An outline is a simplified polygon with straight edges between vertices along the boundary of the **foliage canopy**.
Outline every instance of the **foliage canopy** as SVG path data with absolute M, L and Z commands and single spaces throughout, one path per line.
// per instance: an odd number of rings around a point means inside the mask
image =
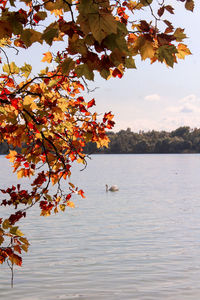
M 15 264 L 20 266 L 22 262 L 21 253 L 28 250 L 29 242 L 23 235 L 16 223 L 27 215 L 27 210 L 36 205 L 40 207 L 42 216 L 47 216 L 54 212 L 63 211 L 68 207 L 74 207 L 71 197 L 75 192 L 84 198 L 84 192 L 70 182 L 71 165 L 75 161 L 86 165 L 86 155 L 83 150 L 86 142 L 94 142 L 98 147 L 107 146 L 109 140 L 104 130 L 111 129 L 114 125 L 112 112 L 105 113 L 101 121 L 91 109 L 95 104 L 95 100 L 86 101 L 83 97 L 83 91 L 88 88 L 88 81 L 93 80 L 97 72 L 106 80 L 112 77 L 122 77 L 126 69 L 136 69 L 134 57 L 139 56 L 143 60 L 149 59 L 151 63 L 160 62 L 170 67 L 174 66 L 178 59 L 183 59 L 191 52 L 183 42 L 186 36 L 182 28 L 175 28 L 167 18 L 175 12 L 173 7 L 165 0 L 161 1 L 151 0 L 122 1 L 118 0 L 23 0 L 0 0 L 1 13 L 0 20 L 0 46 L 2 69 L 0 76 L 0 142 L 7 141 L 11 151 L 7 157 L 13 164 L 14 171 L 19 179 L 23 177 L 30 177 L 31 182 L 30 189 L 25 189 L 19 184 L 1 190 L 3 197 L 1 205 L 7 207 L 13 207 L 13 213 L 4 219 L 0 217 L 0 263 L 8 261 L 11 267 Z M 19 66 L 9 60 L 10 50 L 18 52 L 21 48 L 26 49 L 37 43 L 49 45 L 50 49 L 44 53 L 42 61 L 46 67 L 34 76 L 30 63 Z M 180 0 L 187 10 L 194 11 L 194 0 Z M 64 179 L 68 184 L 68 190 L 63 190 L 60 183 Z M 56 192 L 51 192 L 50 185 L 56 186 Z M 15 150 L 21 148 L 20 152 Z

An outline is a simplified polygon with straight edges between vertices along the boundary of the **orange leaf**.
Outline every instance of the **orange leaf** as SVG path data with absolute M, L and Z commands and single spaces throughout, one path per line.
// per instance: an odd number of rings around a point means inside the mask
M 86 198 L 84 195 L 84 194 L 83 190 L 79 190 L 78 192 L 79 196 L 80 194 L 82 198 Z
M 18 153 L 14 150 L 10 150 L 10 153 L 5 157 L 7 158 L 11 161 L 9 162 L 14 162 L 17 154 Z
M 73 202 L 71 201 L 67 201 L 67 206 L 72 207 L 70 208 L 75 208 L 75 206 Z
M 95 105 L 95 100 L 93 99 L 87 103 L 87 108 L 89 108 Z
M 44 57 L 43 56 L 42 62 L 44 62 L 51 63 L 52 61 L 52 56 L 51 52 L 50 52 L 43 53 Z

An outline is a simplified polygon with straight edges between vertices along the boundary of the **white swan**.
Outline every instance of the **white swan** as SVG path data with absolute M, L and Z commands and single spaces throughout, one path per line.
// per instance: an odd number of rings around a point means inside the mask
M 106 192 L 111 191 L 112 192 L 119 191 L 119 189 L 117 185 L 114 185 L 109 188 L 108 187 L 107 183 L 106 186 Z

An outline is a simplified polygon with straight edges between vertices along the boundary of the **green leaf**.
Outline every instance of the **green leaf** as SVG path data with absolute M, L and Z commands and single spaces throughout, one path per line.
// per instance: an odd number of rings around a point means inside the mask
M 77 75 L 77 77 L 82 77 L 83 75 L 86 79 L 91 80 L 93 81 L 94 79 L 94 74 L 92 70 L 90 70 L 87 64 L 83 64 L 81 65 L 77 67 L 76 66 L 75 72 Z
M 28 78 L 32 70 L 32 66 L 28 64 L 25 63 L 23 67 L 20 68 L 21 72 L 22 72 L 24 77 Z
M 62 70 L 63 74 L 67 74 L 74 68 L 75 64 L 75 62 L 70 58 L 66 58 L 68 59 L 65 59 L 61 65 Z
M 59 32 L 58 25 L 56 22 L 51 24 L 45 29 L 45 30 L 42 35 L 42 37 L 46 42 L 47 44 L 52 45 L 52 43 L 54 39 L 54 38 L 58 37 Z
M 42 34 L 39 32 L 32 29 L 25 29 L 21 35 L 21 38 L 26 46 L 29 47 L 33 44 L 33 43 L 38 42 L 42 44 L 43 42 L 42 38 Z
M 15 226 L 10 228 L 10 233 L 17 236 L 23 236 L 23 234 L 18 228 L 18 226 Z
M 100 43 L 101 43 L 104 38 L 109 35 L 113 33 L 117 34 L 117 22 L 113 16 L 111 14 L 107 13 L 94 13 L 88 15 L 89 21 L 90 29 L 95 39 Z
M 110 75 L 110 71 L 107 69 L 102 69 L 100 72 L 100 74 L 103 78 L 107 80 Z
M 175 34 L 173 34 L 176 39 L 177 42 L 180 42 L 187 37 L 185 33 L 184 34 L 184 29 L 180 28 L 177 28 L 174 33 Z
M 125 67 L 128 68 L 132 69 L 132 68 L 136 69 L 135 60 L 131 57 L 127 57 L 125 60 Z
M 159 59 L 162 63 L 165 59 L 167 65 L 171 67 L 173 67 L 175 60 L 174 54 L 177 53 L 177 50 L 175 46 L 171 45 L 165 45 L 160 47 L 159 47 L 157 51 L 157 52 L 158 61 Z

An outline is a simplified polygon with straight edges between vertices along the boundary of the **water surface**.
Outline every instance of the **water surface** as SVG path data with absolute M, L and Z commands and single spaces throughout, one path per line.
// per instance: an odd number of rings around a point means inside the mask
M 23 230 L 27 235 L 31 243 L 30 251 L 24 256 L 23 268 L 15 268 L 15 284 L 14 289 L 10 289 L 10 273 L 6 265 L 0 266 L 0 299 L 12 300 L 65 299 L 83 299 L 88 300 L 111 299 L 139 299 L 143 300 L 168 299 L 178 300 L 187 299 L 200 299 L 200 188 L 200 155 L 196 154 L 175 155 L 93 155 L 86 170 L 81 173 L 76 167 L 71 181 L 76 183 L 85 190 L 87 198 L 82 200 L 76 196 L 75 203 L 77 208 L 46 218 L 39 217 L 36 208 L 23 223 Z M 17 180 L 8 167 L 8 163 L 4 157 L 0 157 L 1 168 L 0 177 L 0 186 L 5 187 L 8 183 L 15 184 Z M 109 185 L 117 184 L 120 189 L 117 193 L 105 192 L 105 183 Z

